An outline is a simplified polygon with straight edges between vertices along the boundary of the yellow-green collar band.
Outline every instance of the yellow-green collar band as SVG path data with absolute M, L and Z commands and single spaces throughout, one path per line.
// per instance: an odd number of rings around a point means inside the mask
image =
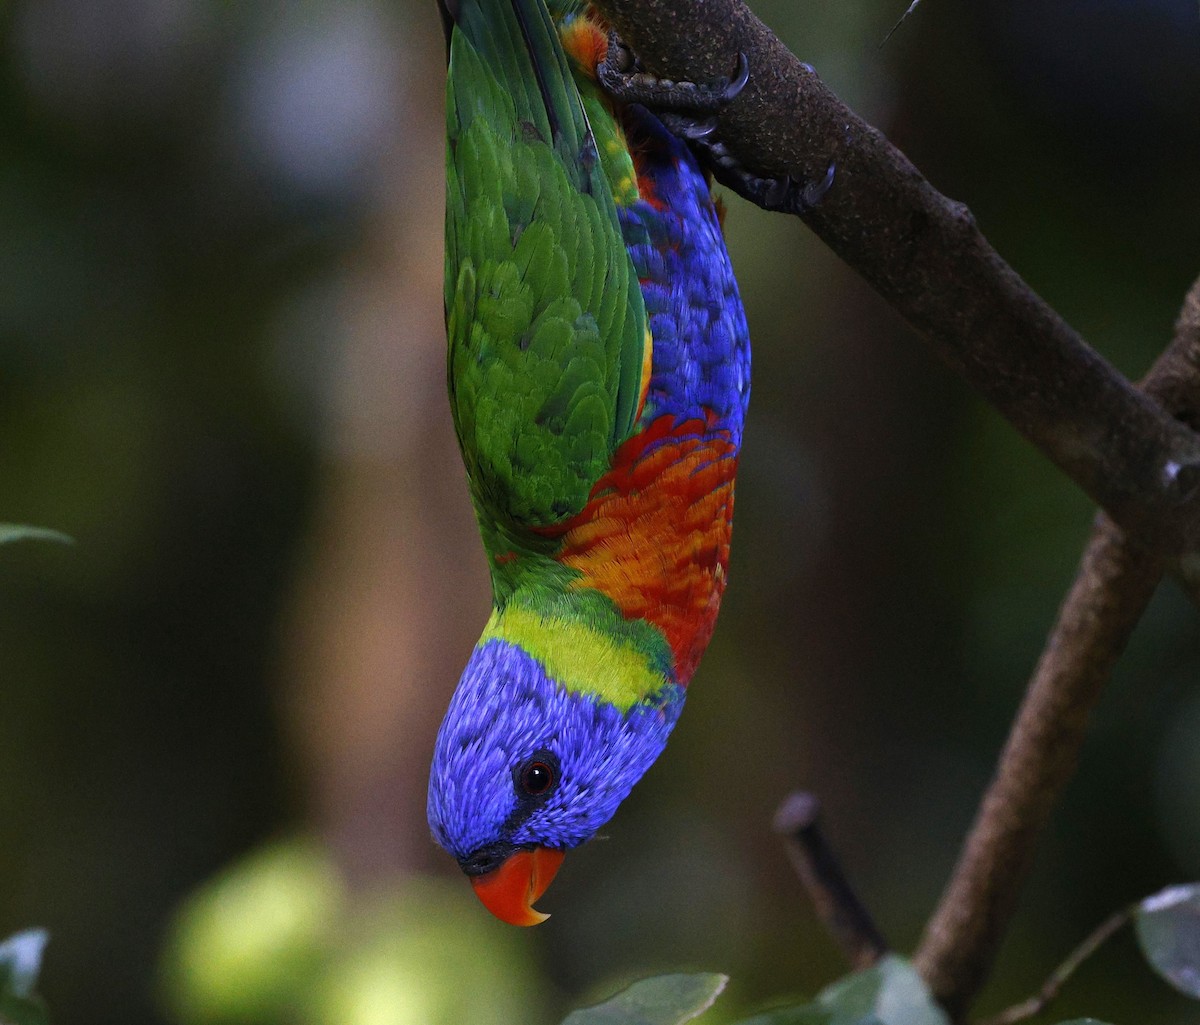
M 669 680 L 653 668 L 646 655 L 631 644 L 575 619 L 544 615 L 527 608 L 510 604 L 502 610 L 494 610 L 480 639 L 481 644 L 494 638 L 520 646 L 543 665 L 547 674 L 567 690 L 600 698 L 624 711 L 661 689 Z

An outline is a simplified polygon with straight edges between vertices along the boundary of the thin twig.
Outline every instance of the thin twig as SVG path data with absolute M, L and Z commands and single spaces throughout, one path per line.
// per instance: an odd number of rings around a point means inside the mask
M 1092 708 L 1161 578 L 1166 562 L 1101 515 L 1083 556 L 1078 575 L 1059 613 L 955 870 L 923 937 L 914 960 L 938 1000 L 953 1017 L 961 1018 L 987 977 L 1032 860 L 1038 836 L 1076 764 Z M 1200 410 L 1200 279 L 1187 296 L 1174 339 L 1144 381 L 1143 387 L 1176 415 L 1194 422 Z
M 1088 936 L 1047 979 L 1037 994 L 1022 1002 L 1012 1006 L 1000 1013 L 979 1023 L 979 1025 L 1012 1025 L 1040 1013 L 1056 998 L 1062 987 L 1080 966 L 1098 950 L 1101 945 L 1129 922 L 1138 905 L 1131 905 L 1112 915 Z
M 920 0 L 912 0 L 908 7 L 892 27 L 880 43 L 879 48 L 883 47 L 913 12 L 920 2 Z
M 781 804 L 774 818 L 774 830 L 785 837 L 789 857 L 819 916 L 853 967 L 859 969 L 870 967 L 888 952 L 888 946 L 866 910 L 851 888 L 819 825 L 820 804 L 814 794 L 794 791 Z
M 939 194 L 883 135 L 852 112 L 738 0 L 594 0 L 650 69 L 672 80 L 707 81 L 725 75 L 743 52 L 752 71 L 748 85 L 718 120 L 719 139 L 746 169 L 763 176 L 789 175 L 798 181 L 820 181 L 831 162 L 837 167 L 832 188 L 802 219 L 924 337 L 936 352 L 1126 529 L 1141 536 L 1154 550 L 1172 556 L 1200 550 L 1200 481 L 1188 477 L 1200 464 L 1200 438 L 1139 392 L 1091 348 L 1003 261 L 979 231 L 968 208 Z

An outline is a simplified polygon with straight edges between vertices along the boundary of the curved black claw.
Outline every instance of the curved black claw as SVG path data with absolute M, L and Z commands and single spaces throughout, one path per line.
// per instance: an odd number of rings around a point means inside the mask
M 817 206 L 832 187 L 835 176 L 835 164 L 831 163 L 819 181 L 802 181 L 787 175 L 777 178 L 762 178 L 739 171 L 726 170 L 723 174 L 716 174 L 718 180 L 766 210 L 800 215 Z
M 748 57 L 744 52 L 739 51 L 734 76 L 730 79 L 722 98 L 723 104 L 727 104 L 739 95 L 748 83 L 750 75 L 750 69 Z
M 799 202 L 801 203 L 801 209 L 809 209 L 818 205 L 832 187 L 836 172 L 836 164 L 831 162 L 821 180 L 808 182 L 800 190 Z
M 775 178 L 758 176 L 745 169 L 722 142 L 700 138 L 689 140 L 692 147 L 707 163 L 717 181 L 764 209 L 775 212 L 801 214 L 817 206 L 833 186 L 837 166 L 831 162 L 820 180 L 803 181 L 787 175 Z
M 636 56 L 614 30 L 610 30 L 606 58 L 597 66 L 597 76 L 603 88 L 620 102 L 641 104 L 651 110 L 671 133 L 686 141 L 699 158 L 708 165 L 717 181 L 765 209 L 800 214 L 816 206 L 833 185 L 835 165 L 831 163 L 820 181 L 803 182 L 788 175 L 778 178 L 763 178 L 747 171 L 716 136 L 718 114 L 745 89 L 750 77 L 749 59 L 744 52 L 739 52 L 733 75 L 707 83 L 677 82 L 659 78 L 645 70 Z
M 748 82 L 750 73 L 748 59 L 744 53 L 739 53 L 733 75 L 706 83 L 678 82 L 660 78 L 646 71 L 613 30 L 609 35 L 607 56 L 597 67 L 597 76 L 602 86 L 612 97 L 623 102 L 643 104 L 657 114 L 668 113 L 692 115 L 694 119 L 714 116 L 740 94 Z
M 657 116 L 667 130 L 677 137 L 690 142 L 703 142 L 715 134 L 717 127 L 716 119 L 708 119 L 698 120 L 685 115 L 676 114 L 668 112 L 659 112 Z

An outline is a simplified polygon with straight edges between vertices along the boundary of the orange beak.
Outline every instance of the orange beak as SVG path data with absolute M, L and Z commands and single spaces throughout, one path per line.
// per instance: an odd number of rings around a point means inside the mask
M 519 850 L 513 853 L 498 867 L 482 875 L 471 876 L 471 883 L 478 898 L 491 913 L 503 921 L 516 926 L 530 926 L 538 924 L 550 917 L 533 909 L 532 904 L 540 898 L 552 881 L 564 858 L 565 851 L 543 847 L 537 847 L 530 850 Z

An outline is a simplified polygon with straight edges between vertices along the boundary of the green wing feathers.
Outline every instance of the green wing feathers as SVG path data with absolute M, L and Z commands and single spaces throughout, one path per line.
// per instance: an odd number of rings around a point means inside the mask
M 454 420 L 480 518 L 519 528 L 550 526 L 582 510 L 595 481 L 609 468 L 612 452 L 631 432 L 640 396 L 646 321 L 640 290 L 623 242 L 612 194 L 569 63 L 542 0 L 462 0 L 452 38 L 448 93 L 446 300 L 450 352 L 448 380 Z M 588 103 L 593 116 L 611 117 L 597 103 Z

